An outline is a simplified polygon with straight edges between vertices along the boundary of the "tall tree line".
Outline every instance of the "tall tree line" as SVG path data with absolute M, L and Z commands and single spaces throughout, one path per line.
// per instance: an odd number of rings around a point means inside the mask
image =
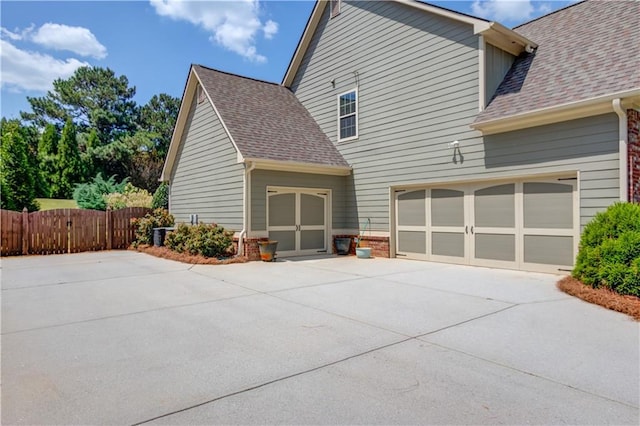
M 41 97 L 27 97 L 31 111 L 21 112 L 21 120 L 2 120 L 0 124 L 2 137 L 2 164 L 0 200 L 1 207 L 19 210 L 26 207 L 34 210 L 33 197 L 71 198 L 75 185 L 88 181 L 99 173 L 105 176 L 115 176 L 120 180 L 128 177 L 131 183 L 152 192 L 156 189 L 172 134 L 181 100 L 163 93 L 152 97 L 145 105 L 139 105 L 133 100 L 136 90 L 124 75 L 118 76 L 110 69 L 98 67 L 81 67 L 69 79 L 55 79 L 52 90 Z

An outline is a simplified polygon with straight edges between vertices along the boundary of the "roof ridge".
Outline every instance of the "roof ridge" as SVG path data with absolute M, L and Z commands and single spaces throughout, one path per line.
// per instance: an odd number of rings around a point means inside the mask
M 516 26 L 512 27 L 512 30 L 516 30 L 516 29 L 532 23 L 539 20 L 543 19 L 572 7 L 579 5 L 588 1 L 589 0 L 582 0 L 568 5 L 564 7 L 546 14 L 531 20 L 523 23 Z
M 213 68 L 199 64 L 193 63 L 192 66 L 197 66 L 205 69 L 210 71 L 214 71 L 223 74 L 244 79 L 272 85 L 283 87 L 280 83 L 273 82 L 256 78 L 244 76 L 239 74 L 234 73 Z

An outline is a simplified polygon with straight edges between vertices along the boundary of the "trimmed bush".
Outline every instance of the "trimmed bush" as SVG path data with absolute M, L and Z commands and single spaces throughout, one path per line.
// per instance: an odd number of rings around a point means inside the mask
M 154 209 L 161 208 L 168 209 L 168 205 L 169 201 L 168 197 L 169 195 L 169 186 L 166 182 L 162 182 L 153 195 L 152 206 L 150 206 Z
M 103 197 L 108 208 L 115 210 L 130 207 L 145 207 L 149 208 L 152 207 L 152 196 L 147 190 L 136 187 L 130 183 L 126 183 L 122 193 L 111 193 L 103 196 Z
M 184 224 L 179 224 L 177 229 L 166 236 L 165 245 L 170 249 L 179 253 L 186 253 L 194 255 L 201 255 L 204 257 L 220 257 L 232 255 L 233 232 L 227 231 L 222 227 L 215 224 L 200 224 L 191 226 Z
M 598 213 L 594 219 L 586 225 L 581 238 L 580 247 L 573 272 L 573 277 L 595 288 L 605 287 L 624 295 L 632 295 L 640 297 L 640 205 L 631 203 L 616 203 L 608 208 L 605 212 Z
M 135 234 L 136 238 L 133 244 L 135 246 L 142 244 L 153 244 L 153 229 L 160 227 L 170 227 L 174 225 L 174 218 L 166 209 L 156 209 L 151 212 L 146 214 L 143 218 L 135 218 L 130 221 L 136 228 Z

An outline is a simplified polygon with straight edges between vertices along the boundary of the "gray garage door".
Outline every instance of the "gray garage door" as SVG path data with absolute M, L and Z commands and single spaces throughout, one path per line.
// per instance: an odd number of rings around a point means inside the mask
M 485 183 L 451 186 L 440 185 L 422 189 L 396 190 L 396 255 L 420 259 L 486 266 L 554 272 L 570 269 L 573 264 L 578 234 L 576 180 L 569 178 L 528 180 L 503 183 Z

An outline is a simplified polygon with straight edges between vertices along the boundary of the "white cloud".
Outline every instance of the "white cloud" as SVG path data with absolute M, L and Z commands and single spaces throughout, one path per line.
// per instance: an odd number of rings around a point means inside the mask
M 65 50 L 70 51 L 82 56 L 90 56 L 101 60 L 107 56 L 107 50 L 105 46 L 101 44 L 89 29 L 82 27 L 69 26 L 61 24 L 49 23 L 45 23 L 29 36 L 30 41 L 55 50 Z
M 278 24 L 272 20 L 268 20 L 265 24 L 263 28 L 264 36 L 268 39 L 272 39 L 275 34 L 277 33 L 278 29 Z
M 260 63 L 266 61 L 266 57 L 257 53 L 255 42 L 256 34 L 262 30 L 266 39 L 270 39 L 275 35 L 278 29 L 277 23 L 270 20 L 263 25 L 259 17 L 259 7 L 258 0 L 208 1 L 151 0 L 150 1 L 157 14 L 177 20 L 184 20 L 200 27 L 211 33 L 210 40 L 252 61 Z
M 473 14 L 488 19 L 497 21 L 502 23 L 514 21 L 521 22 L 531 19 L 535 9 L 531 0 L 474 0 L 472 7 Z
M 52 82 L 57 78 L 65 79 L 71 76 L 77 68 L 90 65 L 73 58 L 60 60 L 48 55 L 19 49 L 6 40 L 0 40 L 1 83 L 2 87 L 13 91 L 18 90 L 46 91 L 52 89 Z
M 7 37 L 12 40 L 16 41 L 24 39 L 32 30 L 33 30 L 34 26 L 33 24 L 23 30 L 15 29 L 14 32 L 8 30 L 4 28 L 0 28 L 0 32 L 3 36 Z

